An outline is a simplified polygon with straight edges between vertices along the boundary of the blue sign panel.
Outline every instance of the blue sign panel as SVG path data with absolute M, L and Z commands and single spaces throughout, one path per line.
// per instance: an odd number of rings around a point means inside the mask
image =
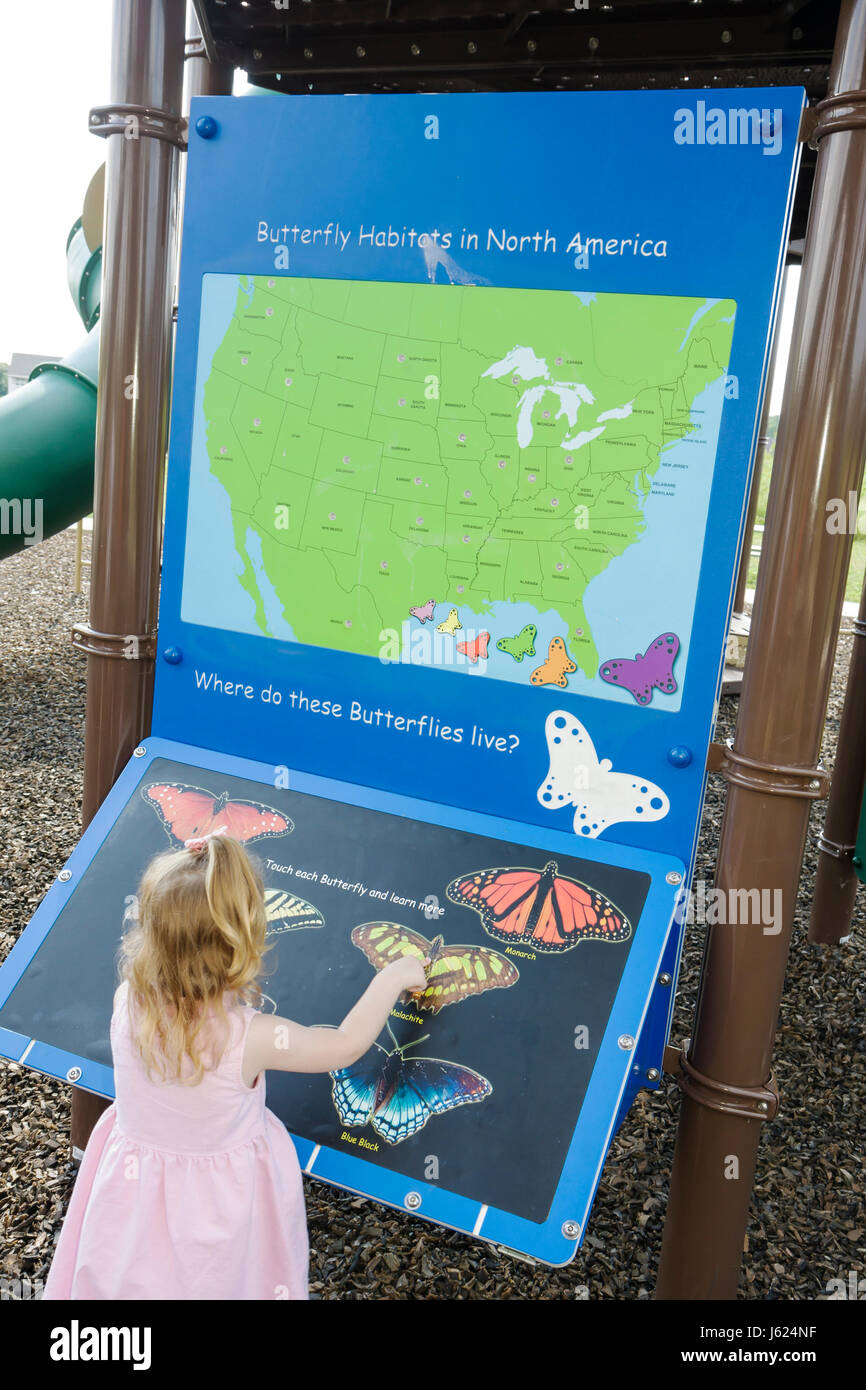
M 200 99 L 193 111 L 183 246 L 160 633 L 154 728 L 163 735 L 558 830 L 691 857 L 794 172 L 802 91 L 758 88 L 753 91 L 361 97 Z M 203 114 L 217 122 L 211 139 L 194 133 Z

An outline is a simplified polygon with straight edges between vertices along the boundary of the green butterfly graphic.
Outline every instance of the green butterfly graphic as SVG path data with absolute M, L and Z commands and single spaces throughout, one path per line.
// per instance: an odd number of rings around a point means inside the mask
M 510 655 L 517 662 L 521 662 L 525 656 L 535 656 L 534 644 L 538 629 L 532 624 L 527 624 L 519 633 L 510 638 L 500 639 L 496 644 L 498 649 Z

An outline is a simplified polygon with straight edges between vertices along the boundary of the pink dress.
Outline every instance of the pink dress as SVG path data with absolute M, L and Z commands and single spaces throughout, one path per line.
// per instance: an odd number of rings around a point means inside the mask
M 132 1038 L 127 1008 L 127 983 L 118 990 L 110 1029 L 117 1099 L 99 1118 L 87 1145 L 44 1291 L 44 1299 L 275 1300 L 308 1298 L 308 1242 L 302 1180 L 294 1145 L 284 1126 L 265 1105 L 265 1076 L 261 1074 L 252 1088 L 244 1085 L 241 1068 L 245 1042 L 255 1010 L 248 1006 L 228 1010 L 232 1032 L 222 1060 L 195 1086 L 150 1081 Z

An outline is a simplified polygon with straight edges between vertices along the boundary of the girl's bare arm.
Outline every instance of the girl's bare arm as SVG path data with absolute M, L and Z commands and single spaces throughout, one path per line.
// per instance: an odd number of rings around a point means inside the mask
M 385 967 L 373 980 L 365 992 L 337 1028 L 303 1026 L 283 1017 L 259 1014 L 249 1026 L 243 1060 L 243 1077 L 245 1085 L 252 1086 L 260 1072 L 268 1069 L 312 1073 L 332 1071 L 352 1064 L 368 1050 L 378 1037 L 396 1001 L 406 990 L 423 990 L 427 982 L 421 960 L 407 955 Z

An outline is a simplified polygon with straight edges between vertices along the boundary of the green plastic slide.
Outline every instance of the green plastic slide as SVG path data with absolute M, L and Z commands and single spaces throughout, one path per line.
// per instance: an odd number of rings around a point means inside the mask
M 92 511 L 101 274 L 101 248 L 89 251 L 79 220 L 72 228 L 67 243 L 67 264 L 70 289 L 89 336 L 61 362 L 36 366 L 26 386 L 0 399 L 0 559 L 63 529 Z

